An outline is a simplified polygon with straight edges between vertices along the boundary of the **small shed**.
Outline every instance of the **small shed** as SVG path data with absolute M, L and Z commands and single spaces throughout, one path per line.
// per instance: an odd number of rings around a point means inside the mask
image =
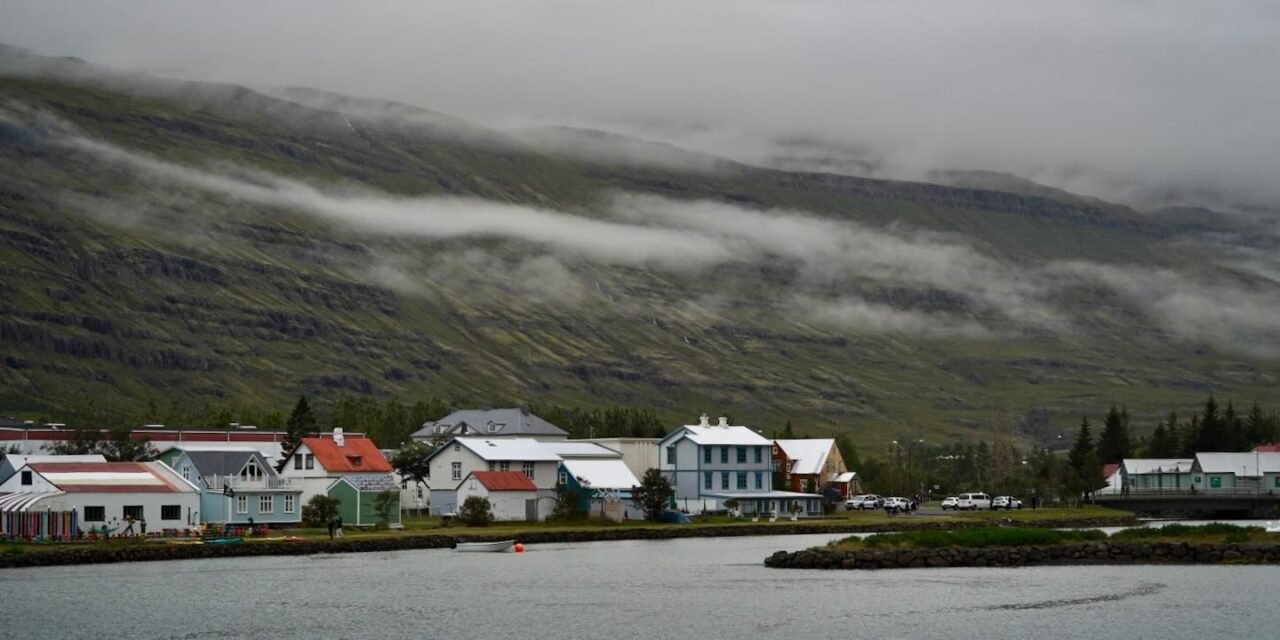
M 377 509 L 377 496 L 385 492 L 391 492 L 393 496 L 389 509 L 387 525 L 397 528 L 401 526 L 400 488 L 388 474 L 344 475 L 328 486 L 326 495 L 339 500 L 338 512 L 343 521 L 344 526 L 376 526 L 382 521 Z
M 474 471 L 464 478 L 456 490 L 459 508 L 470 496 L 478 496 L 489 500 L 494 518 L 498 521 L 535 521 L 539 519 L 537 487 L 524 473 L 511 471 Z

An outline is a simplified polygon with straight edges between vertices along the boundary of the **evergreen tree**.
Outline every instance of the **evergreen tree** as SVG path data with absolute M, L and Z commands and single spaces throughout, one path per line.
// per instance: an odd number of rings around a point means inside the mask
M 1095 452 L 1095 448 L 1092 436 L 1089 422 L 1086 415 L 1082 420 L 1075 442 L 1068 456 L 1069 462 L 1072 468 L 1078 474 L 1082 473 L 1085 467 L 1087 458 L 1090 454 Z
M 1158 423 L 1152 435 L 1147 448 L 1147 457 L 1154 458 L 1173 458 L 1178 456 L 1178 447 L 1176 439 L 1176 430 L 1172 430 L 1166 428 L 1166 424 L 1163 420 Z
M 788 419 L 784 426 L 783 433 L 783 439 L 794 439 L 795 435 L 793 429 L 792 422 Z
M 1215 400 L 1211 395 L 1206 402 L 1201 418 L 1195 442 L 1195 450 L 1191 453 L 1222 451 L 1229 449 L 1227 430 Z
M 849 436 L 846 434 L 840 434 L 834 437 L 836 447 L 845 463 L 846 468 L 851 471 L 859 472 L 861 467 L 856 447 Z
M 1246 438 L 1250 447 L 1270 443 L 1275 439 L 1276 433 L 1275 421 L 1266 416 L 1256 400 L 1244 421 Z
M 1129 418 L 1127 410 L 1120 410 L 1113 404 L 1105 418 L 1103 431 L 1098 440 L 1097 449 L 1099 458 L 1104 464 L 1111 463 L 1117 463 L 1126 458 L 1131 457 L 1132 446 L 1129 431 Z
M 295 451 L 301 446 L 303 437 L 318 434 L 317 421 L 305 397 L 301 395 L 286 423 L 286 435 L 282 447 L 283 456 L 276 466 L 277 473 L 282 472 L 285 466 L 289 461 Z

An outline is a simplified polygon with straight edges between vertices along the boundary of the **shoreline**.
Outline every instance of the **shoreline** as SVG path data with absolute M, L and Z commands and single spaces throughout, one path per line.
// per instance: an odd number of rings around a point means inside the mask
M 153 542 L 121 546 L 96 546 L 92 543 L 62 543 L 53 548 L 0 553 L 0 569 L 33 567 L 276 555 L 305 555 L 451 548 L 459 541 L 516 540 L 526 545 L 530 544 L 711 537 L 744 537 L 825 534 L 879 533 L 914 530 L 945 530 L 991 526 L 989 521 L 931 521 L 925 520 L 865 524 L 816 521 L 787 523 L 706 525 L 656 525 L 651 527 L 595 528 L 543 531 L 535 529 L 496 533 L 443 534 L 435 532 L 389 536 L 361 536 L 336 540 L 306 540 L 301 542 L 253 541 L 227 545 L 182 545 Z M 1136 525 L 1138 520 L 1132 515 L 1096 516 L 1034 521 L 1013 521 L 1009 526 L 1037 528 L 1080 528 Z

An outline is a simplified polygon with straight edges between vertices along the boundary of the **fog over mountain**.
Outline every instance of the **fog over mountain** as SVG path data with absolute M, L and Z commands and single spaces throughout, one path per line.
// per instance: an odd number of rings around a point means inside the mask
M 558 125 L 610 130 L 761 165 L 921 180 L 937 169 L 1006 171 L 1071 191 L 1151 208 L 1178 203 L 1223 206 L 1280 204 L 1280 128 L 1273 117 L 1280 81 L 1268 68 L 1280 55 L 1280 5 L 1264 1 L 1212 3 L 1175 0 L 1116 3 L 1099 0 L 1065 3 L 977 0 L 969 2 L 539 2 L 535 3 L 301 2 L 191 4 L 146 0 L 100 3 L 0 1 L 0 40 L 45 54 L 77 56 L 98 63 L 187 78 L 272 86 L 303 86 L 403 102 L 490 126 L 522 129 Z

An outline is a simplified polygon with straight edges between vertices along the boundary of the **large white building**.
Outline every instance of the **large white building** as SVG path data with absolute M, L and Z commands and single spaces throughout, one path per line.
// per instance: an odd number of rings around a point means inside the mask
M 439 448 L 428 458 L 429 474 L 427 481 L 431 490 L 431 514 L 455 514 L 460 504 L 456 490 L 461 481 L 474 471 L 510 471 L 522 473 L 532 481 L 541 497 L 553 497 L 557 478 L 557 471 L 561 457 L 532 438 L 504 438 L 456 437 Z
M 197 486 L 161 462 L 37 462 L 26 464 L 0 486 L 0 511 L 11 513 L 48 511 L 77 513 L 81 532 L 104 527 L 114 534 L 141 534 L 145 523 L 146 530 L 183 529 L 199 524 L 200 492 Z
M 733 426 L 722 416 L 716 425 L 710 424 L 708 416 L 703 414 L 698 425 L 684 425 L 660 440 L 658 446 L 660 459 L 659 468 L 675 488 L 676 508 L 692 513 L 726 509 L 725 500 L 737 500 L 739 510 L 745 515 L 776 514 L 781 515 L 789 513 L 794 505 L 799 505 L 801 515 L 822 515 L 821 495 L 778 490 L 772 488 L 772 442 L 758 433 L 744 426 Z

